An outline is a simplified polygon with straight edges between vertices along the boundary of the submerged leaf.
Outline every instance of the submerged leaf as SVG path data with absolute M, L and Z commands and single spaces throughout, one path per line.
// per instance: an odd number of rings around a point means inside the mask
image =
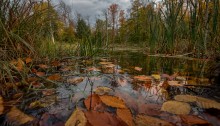
M 159 119 L 154 117 L 141 115 L 139 115 L 137 116 L 135 121 L 137 126 L 174 126 L 174 125 L 168 122 L 167 122 L 164 120 Z
M 117 109 L 117 113 L 118 117 L 124 121 L 128 126 L 134 126 L 134 124 L 131 112 L 128 108 L 124 108 L 126 109 Z
M 22 125 L 28 122 L 30 122 L 34 120 L 34 118 L 28 115 L 27 115 L 15 107 L 12 107 L 10 111 L 6 114 L 7 121 L 11 124 Z
M 87 120 L 83 112 L 77 108 L 72 114 L 69 118 L 65 124 L 65 126 L 86 126 L 87 122 Z
M 126 108 L 124 101 L 118 98 L 119 97 L 105 95 L 104 96 L 100 96 L 101 101 L 108 106 L 114 107 L 117 108 Z
M 164 102 L 162 106 L 161 110 L 164 111 L 174 114 L 184 114 L 182 115 L 186 114 L 189 114 L 191 109 L 190 105 L 187 103 L 175 101 L 166 101 L 168 102 Z

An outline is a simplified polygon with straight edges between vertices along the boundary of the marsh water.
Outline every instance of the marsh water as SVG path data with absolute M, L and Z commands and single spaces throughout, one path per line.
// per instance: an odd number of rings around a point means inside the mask
M 154 115 L 158 113 L 163 102 L 172 99 L 173 95 L 184 94 L 202 95 L 200 96 L 210 97 L 206 91 L 198 87 L 188 90 L 184 88 L 184 85 L 188 85 L 209 86 L 210 84 L 208 77 L 208 69 L 212 62 L 213 61 L 182 57 L 169 57 L 148 56 L 140 52 L 116 51 L 103 56 L 90 59 L 74 58 L 68 58 L 59 61 L 61 65 L 53 70 L 46 71 L 47 76 L 58 74 L 62 76 L 62 80 L 55 83 L 39 81 L 45 86 L 41 88 L 34 87 L 33 93 L 29 91 L 23 98 L 23 101 L 19 104 L 19 108 L 22 108 L 28 114 L 39 118 L 41 125 L 53 125 L 58 122 L 64 124 L 76 107 L 85 108 L 84 101 L 86 99 L 94 92 L 100 95 L 106 94 L 118 97 L 123 100 L 134 115 L 142 113 L 149 115 Z M 167 79 L 176 83 L 169 88 L 170 89 L 165 88 L 164 83 Z M 96 91 L 101 87 L 108 87 L 108 92 Z M 135 80 L 139 77 L 147 77 L 151 81 Z M 115 113 L 116 109 L 114 108 L 108 108 L 106 111 Z M 176 123 L 166 117 L 162 116 L 165 120 L 169 120 L 171 123 Z M 192 112 L 198 115 L 198 111 L 196 110 Z

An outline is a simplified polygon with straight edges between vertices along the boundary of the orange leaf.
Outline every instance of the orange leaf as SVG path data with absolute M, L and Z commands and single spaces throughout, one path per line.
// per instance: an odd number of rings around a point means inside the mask
M 61 63 L 58 61 L 54 61 L 50 63 L 52 64 L 51 65 L 55 67 L 61 66 Z
M 36 75 L 41 77 L 46 75 L 45 74 L 44 72 L 43 72 L 37 72 Z
M 134 126 L 132 115 L 129 109 L 127 108 L 123 109 L 117 109 L 117 113 L 118 117 L 124 121 L 128 126 Z
M 61 79 L 62 78 L 59 74 L 56 74 L 49 76 L 47 79 L 54 81 L 57 81 Z
M 87 122 L 87 120 L 84 113 L 80 110 L 77 108 L 72 114 L 69 118 L 65 124 L 65 126 L 86 126 Z
M 154 117 L 148 116 L 138 115 L 136 118 L 136 125 L 141 126 L 175 126 L 170 123 L 164 120 L 159 119 Z
M 18 58 L 16 67 L 18 71 L 22 71 L 24 66 L 24 62 L 19 58 Z
M 42 93 L 44 96 L 48 96 L 54 94 L 56 92 L 53 90 L 46 90 L 42 91 Z
M 90 103 L 91 103 L 91 109 L 95 109 L 93 108 L 101 102 L 101 101 L 98 95 L 96 94 L 91 95 L 93 96 L 90 95 L 86 100 L 85 98 L 84 103 L 87 109 L 90 110 Z M 90 101 L 91 101 L 92 98 L 92 104 Z
M 75 77 L 73 78 L 69 78 L 67 79 L 67 83 L 73 84 L 77 84 L 83 81 L 85 79 L 82 77 Z
M 43 69 L 45 69 L 50 68 L 48 66 L 43 64 L 39 64 L 38 66 Z
M 143 75 L 137 75 L 139 76 L 134 76 L 134 80 L 141 81 L 145 81 L 143 82 L 150 81 L 153 79 L 151 77 Z
M 103 95 L 104 96 L 99 96 L 102 102 L 108 106 L 109 106 L 117 108 L 126 108 L 124 101 L 120 99 L 117 97 L 113 96 Z
M 135 70 L 138 71 L 142 71 L 142 68 L 138 67 L 134 67 Z
M 0 115 L 3 114 L 4 108 L 3 103 L 3 99 L 0 95 Z
M 195 116 L 189 115 L 180 115 L 181 118 L 184 123 L 186 123 L 186 124 L 191 126 L 192 125 L 209 125 L 209 123 L 205 120 L 202 119 Z
M 31 61 L 33 60 L 29 57 L 25 59 L 26 64 L 33 62 Z
M 95 111 L 88 111 L 86 112 L 85 113 L 85 114 L 90 125 L 95 126 L 127 126 L 127 124 L 126 124 L 120 119 L 115 116 L 112 115 L 112 114 L 105 112 L 103 113 Z

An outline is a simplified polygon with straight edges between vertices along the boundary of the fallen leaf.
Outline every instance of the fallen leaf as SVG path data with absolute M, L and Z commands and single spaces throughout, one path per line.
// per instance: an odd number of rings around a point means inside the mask
M 38 80 L 38 78 L 34 77 L 30 77 L 25 80 L 29 83 L 30 83 L 34 82 Z
M 182 83 L 181 85 L 179 81 L 168 81 L 168 84 L 171 86 L 175 86 L 179 87 L 183 86 Z
M 38 125 L 41 126 L 64 126 L 65 125 L 63 121 L 64 120 L 62 120 L 58 117 L 61 117 L 57 114 L 50 114 L 47 112 L 45 112 L 41 117 Z
M 86 126 L 87 122 L 87 120 L 84 113 L 80 110 L 77 108 L 76 109 L 69 118 L 65 124 L 65 126 Z
M 142 71 L 142 68 L 138 67 L 134 67 L 135 70 L 138 71 Z
M 201 108 L 207 109 L 210 108 L 220 109 L 220 103 L 213 100 L 197 96 L 187 95 L 178 95 L 174 97 L 175 100 L 185 102 L 196 102 L 197 105 Z
M 71 67 L 67 66 L 66 67 L 60 68 L 60 71 L 66 72 L 71 70 Z
M 95 67 L 91 67 L 87 68 L 87 71 L 94 71 L 98 72 L 101 71 L 101 70 Z
M 46 69 L 48 69 L 50 67 L 44 64 L 39 64 L 39 66 L 38 64 L 39 68 Z
M 188 95 L 177 95 L 173 98 L 177 101 L 186 102 L 196 102 L 196 96 Z
M 147 81 L 151 81 L 153 79 L 149 76 L 143 75 L 137 75 L 139 76 L 134 76 L 134 80 L 146 82 Z
M 106 95 L 102 95 L 104 96 L 99 96 L 102 102 L 108 106 L 114 107 L 117 108 L 126 108 L 124 101 L 118 98 L 118 97 Z
M 6 114 L 6 118 L 9 123 L 9 124 L 18 125 L 22 125 L 28 122 L 30 122 L 34 120 L 34 118 L 24 113 L 15 107 L 12 107 L 10 111 Z
M 198 125 L 205 125 L 209 126 L 210 125 L 207 121 L 192 115 L 180 115 L 180 117 L 184 123 L 191 126 Z
M 41 77 L 45 76 L 45 72 L 36 72 L 36 75 L 40 77 Z
M 3 103 L 3 99 L 0 95 L 0 115 L 3 114 L 4 108 Z
M 160 80 L 161 78 L 162 77 L 158 74 L 152 74 L 151 76 L 156 80 Z
M 86 99 L 84 101 L 85 107 L 86 105 L 87 110 L 90 110 L 90 103 L 91 105 L 91 109 L 95 109 L 93 108 L 101 102 L 101 101 L 98 95 L 97 94 L 93 94 L 91 97 L 91 95 Z M 92 103 L 91 101 L 92 99 Z
M 119 118 L 125 122 L 128 126 L 134 126 L 134 124 L 131 112 L 128 108 L 124 108 L 126 109 L 117 109 L 117 112 L 116 112 Z
M 137 126 L 174 126 L 174 125 L 168 122 L 167 122 L 164 120 L 159 119 L 154 117 L 141 115 L 138 115 L 136 118 L 135 122 Z
M 85 79 L 82 77 L 75 77 L 73 78 L 69 78 L 67 79 L 67 83 L 73 84 L 77 84 L 83 81 Z
M 112 114 L 105 112 L 101 113 L 103 112 L 92 111 L 88 111 L 86 112 L 85 113 L 85 114 L 90 125 L 95 126 L 127 126 L 127 124 L 120 119 L 115 116 L 112 115 Z
M 16 66 L 16 68 L 18 71 L 22 71 L 24 67 L 24 63 L 21 58 L 18 58 Z
M 54 94 L 56 92 L 54 90 L 50 89 L 48 90 L 43 90 L 42 93 L 44 96 L 48 96 Z
M 112 62 L 99 62 L 99 64 L 103 65 L 112 64 Z
M 52 61 L 51 64 L 54 68 L 55 67 L 61 66 L 61 63 L 58 61 Z
M 100 86 L 96 88 L 94 92 L 99 95 L 102 95 L 107 94 L 114 91 L 112 90 L 114 89 L 112 89 L 108 87 L 102 86 Z
M 190 113 L 191 108 L 189 104 L 187 103 L 176 101 L 166 101 L 168 102 L 164 102 L 162 106 L 161 110 L 164 111 L 174 114 L 181 114 L 186 115 Z
M 61 80 L 62 77 L 58 74 L 53 74 L 55 75 L 52 75 L 46 78 L 53 81 L 57 81 Z
M 200 108 L 209 109 L 207 108 L 212 108 L 219 109 L 220 111 L 220 103 L 213 100 L 207 99 L 208 98 L 198 97 L 197 95 L 196 99 L 196 103 Z
M 24 93 L 17 93 L 13 95 L 12 98 L 15 99 L 19 99 L 23 97 Z M 0 100 L 1 101 L 1 98 Z M 0 103 L 1 105 L 1 102 Z
M 33 62 L 31 61 L 33 60 L 29 57 L 25 59 L 26 64 Z

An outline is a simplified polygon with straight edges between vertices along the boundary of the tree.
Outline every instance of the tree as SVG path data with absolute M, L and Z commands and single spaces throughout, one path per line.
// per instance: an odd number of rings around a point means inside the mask
M 112 3 L 108 9 L 109 11 L 110 16 L 109 14 L 112 25 L 112 41 L 114 47 L 115 36 L 115 32 L 116 34 L 115 29 L 117 23 L 117 19 L 116 21 L 118 15 L 119 9 L 119 5 L 114 3 L 113 4 Z
M 84 19 L 79 15 L 78 16 L 78 17 L 76 29 L 76 34 L 79 39 L 88 38 L 90 35 L 90 28 L 86 23 Z

